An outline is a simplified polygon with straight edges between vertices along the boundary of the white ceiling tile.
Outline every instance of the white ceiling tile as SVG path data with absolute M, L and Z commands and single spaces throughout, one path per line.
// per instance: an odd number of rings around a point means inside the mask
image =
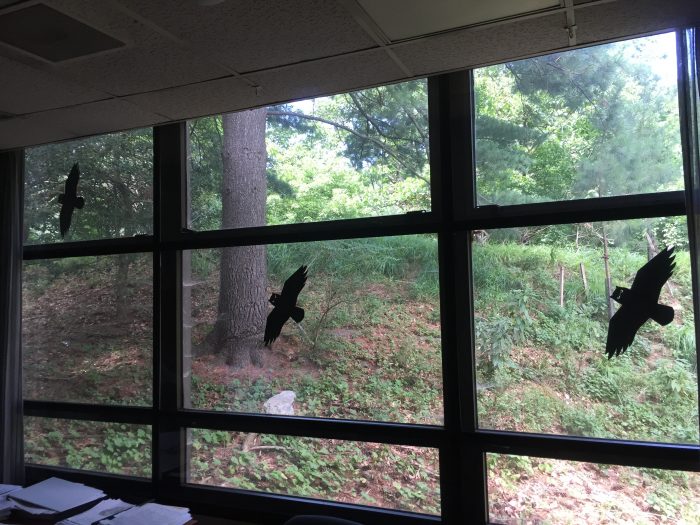
M 29 113 L 21 118 L 0 118 L 0 149 L 41 143 L 156 124 L 168 120 L 181 119 L 330 94 L 401 80 L 407 76 L 385 52 L 376 47 L 338 3 L 330 0 L 231 0 L 205 9 L 194 0 L 101 0 L 47 0 L 49 4 L 128 44 L 126 49 L 54 66 L 0 45 L 0 112 Z M 500 62 L 569 47 L 563 13 L 498 25 L 453 31 L 390 46 L 396 55 L 418 77 L 474 66 Z M 650 0 L 619 0 L 576 9 L 579 42 L 587 43 L 688 25 L 700 19 L 700 3 L 671 0 L 661 3 Z M 230 67 L 218 66 L 220 55 L 240 70 L 255 70 L 241 78 L 231 76 Z M 129 96 L 123 99 L 99 100 L 111 93 Z M 291 62 L 295 64 L 276 69 L 262 69 Z M 196 42 L 192 46 L 179 43 L 182 38 Z M 362 50 L 351 55 L 335 56 L 354 49 Z M 260 85 L 259 94 L 245 82 Z M 311 60 L 326 55 L 335 55 L 323 60 Z M 162 24 L 166 31 L 152 24 Z
M 46 67 L 68 79 L 119 96 L 197 82 L 230 74 L 227 69 L 185 50 L 178 44 L 102 1 L 94 2 L 87 0 L 53 0 L 51 6 L 120 40 L 126 42 L 126 46 L 112 51 L 73 60 Z
M 471 0 L 358 0 L 359 4 L 392 41 L 405 39 L 517 15 L 559 6 L 559 0 L 497 0 L 493 1 Z
M 323 61 L 323 64 L 302 64 L 288 68 L 248 75 L 249 78 L 261 86 L 260 98 L 263 102 L 257 105 L 297 100 L 348 91 L 381 84 L 391 83 L 404 78 L 405 74 L 383 50 L 373 50 L 359 54 L 335 58 Z
M 211 6 L 203 6 L 192 0 L 120 0 L 122 4 L 190 43 L 199 51 L 216 57 L 238 72 L 252 71 L 374 47 L 375 43 L 356 22 L 354 18 L 337 2 L 328 0 L 284 0 L 248 1 L 230 0 Z
M 303 64 L 275 70 L 247 75 L 246 79 L 259 85 L 258 91 L 238 78 L 220 79 L 182 88 L 133 96 L 126 99 L 142 108 L 163 114 L 174 120 L 179 120 L 261 106 L 341 92 L 398 80 L 403 77 L 403 73 L 383 50 L 372 50 L 358 55 L 325 59 L 323 67 L 313 64 Z
M 156 112 L 166 116 L 173 120 L 180 120 L 229 111 L 233 108 L 242 108 L 256 105 L 257 98 L 255 93 L 255 89 L 238 78 L 231 77 L 223 79 L 219 79 L 188 86 L 126 97 L 125 100 L 132 102 L 147 111 Z
M 497 62 L 562 48 L 568 45 L 567 33 L 563 29 L 563 14 L 523 20 L 518 22 L 481 29 L 466 29 L 394 46 L 392 48 L 402 62 L 418 75 L 428 75 L 440 72 L 461 69 L 472 66 Z
M 224 76 L 229 73 L 224 69 L 204 62 L 193 56 L 176 49 L 168 42 L 158 35 L 150 35 L 135 46 L 108 53 L 99 58 L 87 58 L 56 66 L 56 70 L 63 75 L 83 84 L 93 86 L 118 96 L 126 95 L 193 83 Z
M 75 137 L 98 134 L 112 131 L 130 129 L 149 126 L 166 121 L 165 117 L 145 111 L 127 101 L 113 99 L 109 100 L 91 103 L 80 106 L 54 110 L 42 113 L 52 123 L 70 131 L 71 137 Z
M 0 120 L 0 150 L 42 144 L 103 133 L 150 126 L 165 121 L 163 117 L 142 111 L 132 104 L 115 99 L 106 101 L 95 102 L 73 107 L 41 112 L 21 117 Z
M 0 69 L 2 80 L 0 84 L 0 111 L 16 114 L 30 113 L 98 100 L 105 98 L 105 94 L 98 91 L 85 88 L 76 84 L 65 82 L 55 76 L 20 63 L 0 56 Z
M 0 151 L 15 148 L 38 144 L 48 143 L 62 140 L 72 135 L 71 131 L 61 126 L 63 124 L 45 113 L 35 113 L 35 114 L 8 119 L 0 119 Z
M 611 38 L 614 35 L 639 34 L 686 26 L 690 20 L 700 20 L 700 2 L 683 0 L 667 0 L 660 2 L 653 0 L 620 0 L 616 2 L 576 10 L 577 38 L 579 43 L 589 43 Z

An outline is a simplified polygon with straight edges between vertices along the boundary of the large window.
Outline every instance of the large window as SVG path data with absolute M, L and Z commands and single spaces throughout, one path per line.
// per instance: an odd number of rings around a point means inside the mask
M 565 52 L 405 83 L 26 150 L 23 327 L 26 461 L 30 479 L 59 474 L 190 506 L 196 511 L 274 521 L 298 513 L 331 513 L 369 523 L 521 523 L 526 522 L 677 523 L 697 521 L 699 432 L 696 334 L 695 229 L 688 224 L 685 126 L 674 33 Z M 624 355 L 606 359 L 608 323 L 621 307 L 609 297 L 617 287 L 630 287 L 638 270 L 660 252 L 674 246 L 676 269 L 661 289 L 659 301 L 675 310 L 669 324 L 644 323 Z M 66 182 L 75 168 L 81 171 L 76 191 Z M 66 199 L 72 216 L 65 230 Z

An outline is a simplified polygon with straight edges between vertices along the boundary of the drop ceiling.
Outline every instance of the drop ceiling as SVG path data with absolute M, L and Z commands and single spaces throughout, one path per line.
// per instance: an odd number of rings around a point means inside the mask
M 37 26 L 21 32 L 12 24 L 13 40 L 0 34 L 0 150 L 143 126 L 361 88 L 641 34 L 650 33 L 700 22 L 700 2 L 677 0 L 227 0 L 46 0 L 14 1 L 0 0 L 0 25 L 28 14 Z M 53 10 L 76 29 L 60 31 L 37 14 Z

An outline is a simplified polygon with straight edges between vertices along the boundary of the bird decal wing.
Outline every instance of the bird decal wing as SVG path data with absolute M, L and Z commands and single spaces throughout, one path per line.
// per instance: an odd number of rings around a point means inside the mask
M 298 296 L 305 284 L 307 279 L 307 266 L 301 265 L 285 282 L 281 294 L 281 296 L 293 306 L 296 302 Z
M 289 311 L 285 313 L 283 308 L 276 306 L 268 315 L 265 328 L 264 339 L 264 345 L 270 345 L 280 334 L 283 326 L 289 317 Z
M 61 238 L 62 236 L 64 238 L 70 227 L 72 218 L 72 213 L 73 209 L 63 204 L 60 211 L 59 216 L 59 222 Z
M 79 164 L 75 162 L 65 182 L 65 193 L 60 195 L 58 200 L 61 204 L 61 208 L 59 214 L 59 224 L 61 237 L 65 237 L 70 227 L 72 219 L 72 215 L 75 207 L 82 208 L 84 200 L 77 198 L 77 187 L 80 176 Z
M 77 195 L 77 188 L 79 180 L 80 175 L 79 164 L 75 163 L 72 168 L 66 180 L 65 187 L 65 192 L 68 197 L 75 198 Z
M 638 330 L 646 321 L 650 317 L 642 310 L 634 306 L 636 305 L 625 304 L 620 307 L 610 320 L 609 325 L 606 346 L 606 353 L 609 359 L 614 356 L 618 356 L 625 351 L 631 345 Z
M 675 267 L 675 256 L 673 247 L 669 248 L 667 247 L 645 264 L 637 273 L 632 284 L 631 289 L 637 296 L 647 298 L 657 303 L 662 287 L 671 276 Z

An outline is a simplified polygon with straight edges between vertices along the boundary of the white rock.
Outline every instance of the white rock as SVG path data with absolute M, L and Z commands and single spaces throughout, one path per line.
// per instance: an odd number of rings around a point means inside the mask
M 268 399 L 264 404 L 264 410 L 266 414 L 287 415 L 294 415 L 294 409 L 293 404 L 296 397 L 295 393 L 292 391 L 286 390 Z

